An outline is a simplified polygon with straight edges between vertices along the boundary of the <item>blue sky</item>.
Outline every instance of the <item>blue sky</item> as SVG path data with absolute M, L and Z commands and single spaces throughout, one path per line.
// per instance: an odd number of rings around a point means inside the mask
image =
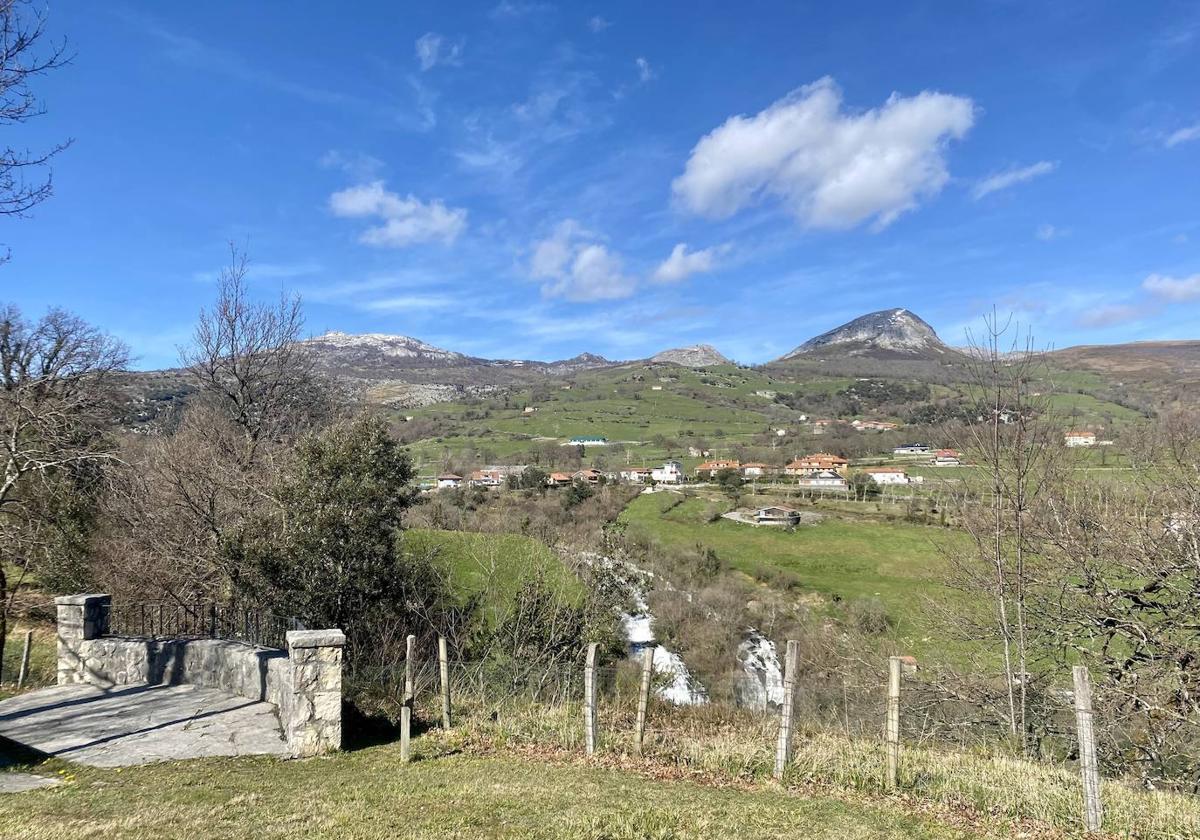
M 0 296 L 35 314 L 54 304 L 69 308 L 127 340 L 144 368 L 172 364 L 234 241 L 249 251 L 256 294 L 301 293 L 310 331 L 401 332 L 456 350 L 490 357 L 561 358 L 586 350 L 624 359 L 703 340 L 744 363 L 765 361 L 858 314 L 897 305 L 915 310 L 953 344 L 993 305 L 1020 318 L 1045 345 L 1200 337 L 1200 4 L 1189 3 L 607 3 L 352 4 L 279 3 L 129 4 L 60 0 L 50 8 L 50 30 L 69 39 L 77 59 L 36 85 L 49 111 L 31 125 L 5 129 L 8 144 L 37 147 L 73 137 L 54 164 L 55 196 L 26 219 L 3 221 L 1 240 L 14 255 L 0 270 Z

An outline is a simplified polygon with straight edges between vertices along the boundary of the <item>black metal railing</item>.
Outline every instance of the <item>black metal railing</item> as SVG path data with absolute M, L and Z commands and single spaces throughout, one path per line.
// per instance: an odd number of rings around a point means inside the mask
M 210 602 L 145 602 L 111 604 L 104 608 L 103 624 L 105 635 L 161 639 L 218 639 L 236 641 L 268 648 L 287 649 L 286 632 L 305 628 L 303 623 L 295 617 L 283 616 L 261 608 Z

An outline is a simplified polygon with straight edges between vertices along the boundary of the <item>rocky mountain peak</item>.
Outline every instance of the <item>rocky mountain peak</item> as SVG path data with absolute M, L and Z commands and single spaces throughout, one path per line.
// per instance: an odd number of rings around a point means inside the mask
M 868 313 L 834 329 L 810 339 L 779 359 L 785 360 L 822 352 L 827 350 L 853 356 L 888 356 L 929 357 L 945 354 L 948 350 L 931 326 L 915 314 L 903 307 Z
M 657 363 L 673 363 L 681 366 L 699 368 L 733 363 L 712 346 L 708 344 L 698 344 L 692 346 L 665 350 L 651 357 L 650 361 Z

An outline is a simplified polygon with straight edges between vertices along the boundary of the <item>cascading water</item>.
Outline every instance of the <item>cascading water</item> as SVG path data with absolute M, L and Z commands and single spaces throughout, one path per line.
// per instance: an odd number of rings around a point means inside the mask
M 782 704 L 784 695 L 782 671 L 775 644 L 754 628 L 748 628 L 746 637 L 738 647 L 738 659 L 743 673 L 736 686 L 736 700 L 739 706 L 765 710 L 769 707 Z

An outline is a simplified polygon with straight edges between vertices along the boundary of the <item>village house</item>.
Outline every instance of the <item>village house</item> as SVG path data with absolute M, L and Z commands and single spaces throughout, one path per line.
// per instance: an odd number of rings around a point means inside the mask
M 477 487 L 496 487 L 501 486 L 504 480 L 503 476 L 497 470 L 476 470 L 472 472 L 469 481 L 470 486 Z
M 932 448 L 926 444 L 916 443 L 909 443 L 896 447 L 893 451 L 893 455 L 927 455 L 932 453 Z
M 678 484 L 683 482 L 683 464 L 675 460 L 668 460 L 660 467 L 652 470 L 651 477 L 654 482 L 662 484 Z
M 1089 447 L 1097 445 L 1097 438 L 1095 432 L 1082 430 L 1068 430 L 1064 436 L 1064 441 L 1066 446 L 1071 448 L 1080 447 Z
M 519 476 L 525 472 L 527 465 L 488 465 L 472 472 L 469 481 L 470 486 L 485 487 L 494 487 L 503 486 L 510 476 Z
M 897 467 L 869 467 L 861 471 L 878 485 L 895 485 L 918 484 L 923 482 L 923 478 L 919 476 L 909 476 L 904 469 Z
M 618 474 L 621 481 L 639 484 L 645 484 L 650 480 L 653 470 L 648 467 L 630 467 L 621 470 Z
M 830 471 L 844 475 L 848 467 L 847 459 L 828 453 L 818 453 L 796 459 L 786 465 L 784 474 L 792 476 L 804 476 Z
M 593 468 L 586 468 L 575 472 L 572 476 L 572 481 L 576 481 L 588 484 L 598 484 L 601 482 L 603 475 L 601 471 Z
M 570 438 L 567 445 L 588 447 L 591 446 L 604 446 L 608 445 L 607 438 L 600 436 L 591 436 L 583 435 Z
M 891 431 L 898 428 L 899 424 L 885 421 L 869 420 L 854 420 L 851 424 L 853 427 L 861 431 Z
M 711 456 L 710 450 L 706 449 L 702 449 L 695 446 L 689 446 L 688 451 L 689 457 L 702 457 L 707 458 Z
M 551 472 L 545 481 L 548 487 L 560 487 L 572 484 L 572 474 L 564 472 Z
M 458 488 L 462 485 L 463 477 L 452 473 L 438 475 L 436 485 L 438 489 L 454 488 Z
M 828 470 L 802 475 L 796 482 L 797 486 L 807 488 L 816 489 L 843 490 L 847 489 L 848 484 L 844 476 L 832 470 Z
M 697 478 L 702 478 L 706 479 L 711 478 L 721 471 L 730 470 L 737 471 L 740 467 L 740 462 L 736 460 L 712 460 L 700 464 L 695 468 L 694 472 Z
M 743 476 L 748 478 L 759 477 L 775 471 L 776 468 L 769 464 L 757 462 L 749 462 L 741 465 L 740 469 Z
M 527 406 L 523 408 L 523 413 L 527 415 L 537 412 L 538 410 L 535 406 Z
M 936 452 L 932 463 L 935 466 L 943 467 L 950 466 L 959 466 L 961 463 L 961 456 L 956 450 L 950 449 L 941 449 Z
M 757 524 L 785 525 L 796 525 L 800 519 L 800 512 L 789 507 L 781 506 L 766 506 L 756 509 L 754 518 Z
M 811 429 L 814 434 L 823 434 L 827 428 L 834 424 L 836 421 L 831 419 L 821 418 L 815 418 L 810 421 Z

